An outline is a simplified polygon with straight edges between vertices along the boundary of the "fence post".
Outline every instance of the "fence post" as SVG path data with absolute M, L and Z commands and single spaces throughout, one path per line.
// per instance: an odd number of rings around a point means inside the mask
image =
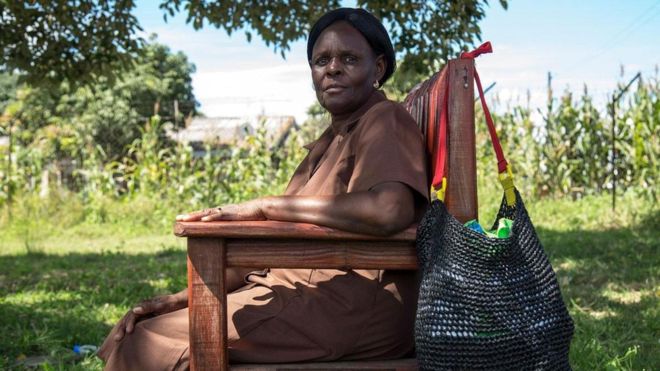
M 174 126 L 176 128 L 178 127 L 179 119 L 179 106 L 178 101 L 176 98 L 173 103 L 173 112 L 174 118 L 173 116 Z
M 612 177 L 612 210 L 615 211 L 616 205 L 616 186 L 617 180 L 616 157 L 616 105 L 623 94 L 627 92 L 630 87 L 633 83 L 635 81 L 641 77 L 641 72 L 638 72 L 619 93 L 618 95 L 613 94 L 612 101 L 611 111 L 612 117 L 611 140 L 611 155 Z

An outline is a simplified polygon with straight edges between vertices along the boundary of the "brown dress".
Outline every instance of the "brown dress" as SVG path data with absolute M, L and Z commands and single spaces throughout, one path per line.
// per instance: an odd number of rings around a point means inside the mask
M 286 362 L 400 358 L 413 350 L 413 327 L 417 295 L 417 284 L 414 272 L 369 270 L 269 269 L 263 272 L 254 272 L 246 277 L 248 285 L 227 295 L 229 355 L 231 362 L 277 363 Z M 285 193 L 289 195 L 330 195 L 367 190 L 384 182 L 402 182 L 415 191 L 417 212 L 421 214 L 428 201 L 426 166 L 422 136 L 413 119 L 399 104 L 389 101 L 381 92 L 374 92 L 365 104 L 348 119 L 333 122 L 320 138 L 306 147 L 310 152 L 296 170 Z M 139 322 L 134 331 L 119 342 L 112 340 L 115 330 L 111 332 L 99 352 L 99 356 L 107 361 L 106 370 L 167 370 L 188 368 L 188 309 L 178 311 Z

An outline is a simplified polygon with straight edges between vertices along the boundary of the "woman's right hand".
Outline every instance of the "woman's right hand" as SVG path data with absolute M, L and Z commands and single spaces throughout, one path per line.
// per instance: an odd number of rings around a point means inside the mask
M 211 208 L 179 215 L 176 216 L 176 221 L 192 222 L 197 221 L 209 222 L 216 221 L 259 221 L 266 220 L 263 209 L 265 203 L 268 198 L 260 198 L 236 204 L 231 204 L 220 207 Z
M 168 313 L 188 307 L 188 289 L 183 290 L 174 294 L 155 297 L 142 302 L 127 312 L 117 325 L 117 329 L 114 340 L 119 341 L 127 334 L 131 334 L 133 331 L 137 322 L 149 318 Z

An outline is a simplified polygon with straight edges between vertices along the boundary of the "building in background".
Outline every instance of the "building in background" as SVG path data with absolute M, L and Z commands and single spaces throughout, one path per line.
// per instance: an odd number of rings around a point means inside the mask
M 187 122 L 186 127 L 177 131 L 167 130 L 168 137 L 177 142 L 192 145 L 194 157 L 199 157 L 205 155 L 207 146 L 217 149 L 233 145 L 242 145 L 247 137 L 255 134 L 259 128 L 263 127 L 266 132 L 266 136 L 272 149 L 281 147 L 291 131 L 299 128 L 293 116 L 269 116 L 260 115 L 251 117 L 194 117 Z

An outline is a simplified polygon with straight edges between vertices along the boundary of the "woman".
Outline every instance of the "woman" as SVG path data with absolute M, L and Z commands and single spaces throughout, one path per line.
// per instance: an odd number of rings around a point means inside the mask
M 319 102 L 331 114 L 332 124 L 316 141 L 306 146 L 309 153 L 296 170 L 284 195 L 269 197 L 178 216 L 179 221 L 252 220 L 274 220 L 313 223 L 355 232 L 387 235 L 405 228 L 420 216 L 428 202 L 425 156 L 421 134 L 411 116 L 398 104 L 390 101 L 378 90 L 394 72 L 395 58 L 390 39 L 382 24 L 371 14 L 361 9 L 342 8 L 328 13 L 319 19 L 310 32 L 307 51 L 315 90 Z M 260 272 L 228 271 L 229 357 L 234 362 L 273 362 L 326 361 L 340 359 L 382 359 L 403 357 L 413 349 L 413 326 L 417 287 L 414 275 L 409 272 L 358 270 L 271 269 Z M 99 353 L 107 362 L 107 369 L 185 369 L 188 365 L 188 333 L 187 290 L 146 301 L 127 313 L 107 338 Z

